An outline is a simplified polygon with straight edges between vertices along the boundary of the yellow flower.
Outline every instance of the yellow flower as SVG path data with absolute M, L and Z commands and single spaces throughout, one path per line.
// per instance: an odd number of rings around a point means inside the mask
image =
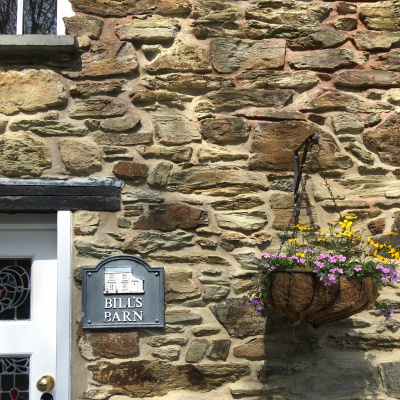
M 287 240 L 290 242 L 295 242 L 299 239 L 295 238 L 291 238 Z
M 397 235 L 397 233 L 396 232 L 388 231 L 387 233 L 391 235 Z
M 305 254 L 301 253 L 296 253 L 296 256 L 299 257 L 305 257 Z

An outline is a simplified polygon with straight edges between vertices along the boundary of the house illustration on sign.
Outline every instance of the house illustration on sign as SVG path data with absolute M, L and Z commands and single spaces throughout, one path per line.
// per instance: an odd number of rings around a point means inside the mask
M 135 294 L 144 293 L 144 280 L 141 279 L 133 275 L 132 272 L 131 267 L 127 266 L 128 267 L 105 267 L 105 276 L 104 293 L 107 294 L 119 293 L 120 294 L 127 293 L 131 293 Z

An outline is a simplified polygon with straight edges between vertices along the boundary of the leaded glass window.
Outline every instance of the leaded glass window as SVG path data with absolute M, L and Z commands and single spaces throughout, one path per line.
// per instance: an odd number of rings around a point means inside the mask
M 0 357 L 0 400 L 29 400 L 29 357 Z
M 31 306 L 30 302 L 31 260 L 29 259 L 0 259 L 0 320 L 25 320 L 30 319 L 30 310 Z

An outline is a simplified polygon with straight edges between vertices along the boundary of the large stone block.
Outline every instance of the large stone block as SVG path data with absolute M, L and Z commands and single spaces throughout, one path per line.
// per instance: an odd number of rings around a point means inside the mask
M 154 117 L 155 127 L 160 143 L 167 145 L 180 145 L 190 143 L 196 141 L 201 141 L 201 136 L 194 124 L 181 115 L 158 115 Z
M 115 117 L 124 115 L 127 111 L 126 105 L 120 102 L 116 101 L 111 98 L 103 97 L 95 97 L 97 98 L 83 99 L 77 99 L 68 110 L 68 113 L 71 118 L 88 118 L 95 117 L 93 118 Z
M 201 128 L 200 133 L 208 142 L 221 145 L 228 144 L 233 144 L 237 142 L 246 140 L 248 138 L 250 131 L 250 126 L 244 118 L 232 117 L 221 117 L 217 118 L 208 118 L 201 120 Z
M 0 136 L 0 173 L 5 176 L 10 177 L 25 177 L 40 176 L 43 171 L 51 167 L 51 157 L 49 148 L 43 143 L 33 138 L 27 134 L 13 134 L 11 135 L 5 134 Z
M 194 7 L 191 17 L 195 19 L 207 20 L 230 21 L 234 20 L 239 17 L 240 13 L 239 9 L 226 2 L 225 0 L 195 0 Z
M 169 268 L 166 269 L 165 282 L 165 300 L 169 302 L 177 300 L 183 300 L 198 297 L 201 295 L 200 289 L 196 286 L 192 280 L 192 272 L 186 269 Z
M 152 142 L 153 136 L 153 132 L 148 130 L 141 130 L 137 132 L 127 133 L 117 133 L 113 132 L 111 133 L 107 133 L 96 131 L 93 137 L 96 142 L 101 145 L 127 146 L 148 144 Z
M 101 18 L 85 15 L 74 15 L 76 16 L 63 18 L 66 29 L 66 33 L 69 35 L 80 36 L 84 35 L 90 37 L 88 38 L 97 40 L 100 36 L 103 28 L 104 22 Z
M 327 340 L 328 345 L 337 350 L 341 350 L 348 351 L 349 349 L 356 350 L 370 351 L 375 350 L 384 350 L 389 351 L 400 348 L 400 340 L 398 337 L 386 335 L 369 333 L 347 332 L 342 333 L 333 333 L 328 335 Z
M 187 161 L 189 161 L 191 158 L 193 150 L 191 146 L 175 146 L 171 147 L 153 146 L 137 146 L 136 149 L 142 157 L 147 158 L 151 158 L 164 159 L 172 161 L 177 163 Z
M 243 160 L 247 160 L 249 157 L 248 153 L 233 151 L 227 150 L 223 148 L 214 146 L 210 148 L 202 148 L 199 150 L 198 157 L 200 163 L 211 161 L 209 162 L 230 161 Z
M 388 71 L 366 70 L 362 70 L 358 71 L 354 70 L 355 71 L 345 71 L 337 73 L 336 78 L 336 85 L 343 87 L 358 88 L 364 88 L 372 87 L 385 88 L 396 87 L 400 86 L 400 74 L 395 72 Z
M 80 125 L 67 122 L 63 122 L 48 120 L 37 120 L 24 119 L 13 121 L 10 125 L 10 131 L 17 131 L 21 130 L 25 131 L 29 131 L 36 134 L 40 136 L 82 136 L 86 135 L 89 131 L 89 129 L 83 125 Z
M 127 82 L 123 79 L 104 79 L 100 81 L 90 81 L 76 82 L 70 86 L 70 93 L 72 96 L 83 97 L 88 97 L 94 95 L 100 95 L 104 94 L 117 93 L 121 92 L 123 85 Z
M 147 176 L 148 168 L 146 164 L 136 162 L 124 161 L 119 161 L 113 168 L 113 173 L 118 177 L 126 179 L 133 179 L 131 180 L 143 179 Z
M 392 1 L 381 1 L 369 4 L 367 3 L 361 5 L 359 15 L 368 29 L 372 30 L 393 31 L 398 31 L 400 28 L 400 17 L 398 11 L 398 6 L 396 7 Z
M 259 41 L 243 40 L 225 37 L 211 39 L 211 60 L 214 68 L 220 73 L 231 73 L 241 69 L 253 70 L 256 69 L 274 69 L 282 67 L 285 61 L 286 43 L 284 39 L 267 39 Z
M 400 33 L 383 31 L 384 32 L 377 31 L 357 30 L 354 35 L 354 40 L 356 45 L 359 50 L 368 51 L 377 51 L 388 50 L 393 47 L 397 47 L 400 43 Z
M 399 399 L 400 397 L 400 386 L 398 378 L 400 373 L 400 364 L 397 360 L 393 362 L 385 362 L 380 364 L 378 368 L 381 376 L 384 389 L 387 395 L 394 398 Z
M 141 119 L 134 115 L 129 115 L 123 118 L 115 118 L 102 120 L 100 123 L 100 129 L 105 132 L 114 132 L 118 133 L 123 132 L 131 132 L 139 123 Z
M 192 363 L 196 363 L 200 362 L 203 358 L 209 345 L 209 341 L 206 339 L 200 339 L 194 338 L 191 343 L 185 358 L 186 362 Z
M 236 212 L 222 213 L 216 213 L 216 217 L 217 221 L 219 227 L 232 230 L 250 232 L 262 230 L 267 222 L 268 222 L 266 213 L 263 211 L 241 211 L 243 212 L 237 211 Z
M 30 112 L 64 106 L 68 103 L 65 89 L 58 75 L 53 70 L 41 69 L 36 70 L 30 69 L 26 69 L 21 71 L 11 70 L 4 72 L 0 72 L 0 113 L 8 115 L 15 114 L 20 111 L 26 111 Z

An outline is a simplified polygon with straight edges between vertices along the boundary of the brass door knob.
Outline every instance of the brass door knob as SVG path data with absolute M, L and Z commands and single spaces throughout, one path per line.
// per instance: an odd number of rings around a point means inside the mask
M 53 388 L 55 384 L 54 378 L 48 375 L 41 377 L 37 382 L 37 389 L 41 392 L 47 392 Z

